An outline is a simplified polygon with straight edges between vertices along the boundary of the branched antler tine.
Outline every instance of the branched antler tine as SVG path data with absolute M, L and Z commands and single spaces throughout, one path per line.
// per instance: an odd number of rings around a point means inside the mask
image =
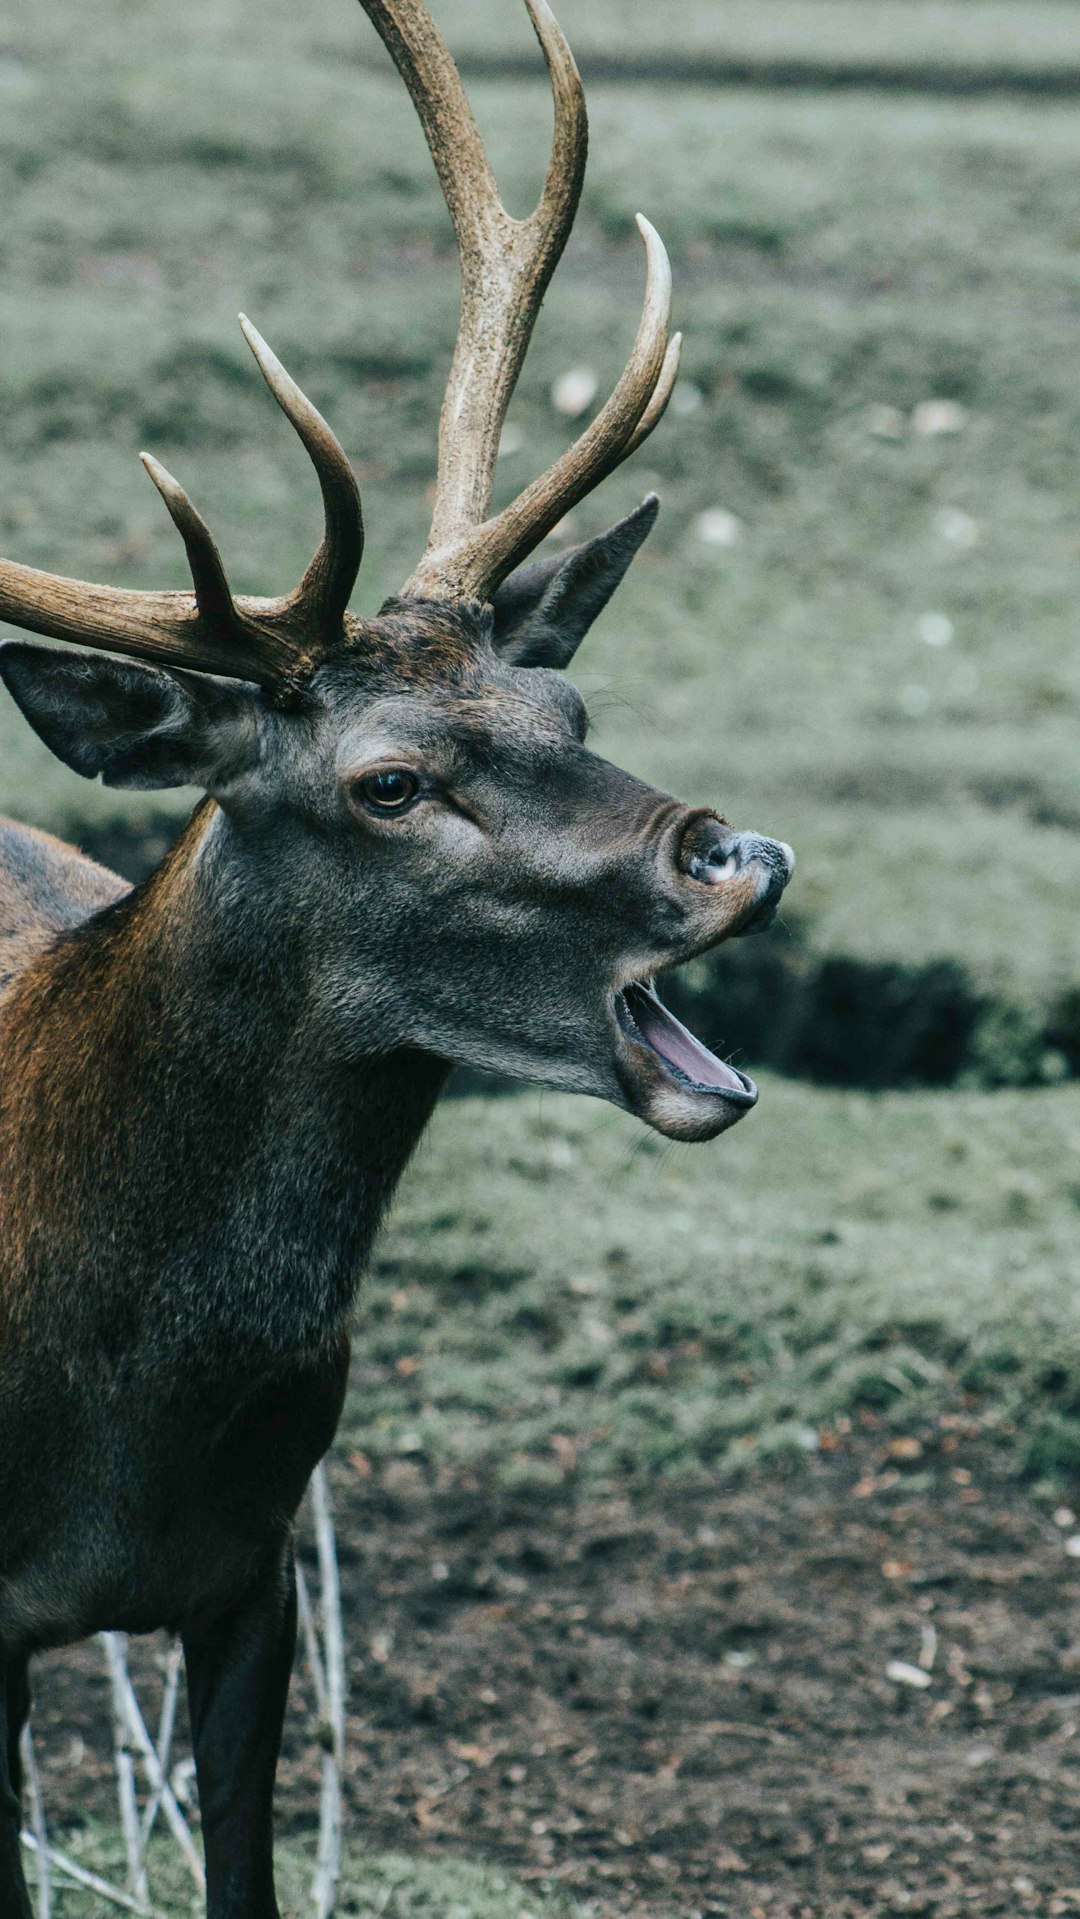
M 147 473 L 160 494 L 173 521 L 184 541 L 192 577 L 199 614 L 209 627 L 224 634 L 233 631 L 239 622 L 222 561 L 213 537 L 186 492 L 164 466 L 148 453 L 142 452 L 139 457 Z
M 542 230 L 553 253 L 552 270 L 560 257 L 573 224 L 584 181 L 588 149 L 588 122 L 584 90 L 574 56 L 546 0 L 525 0 L 528 11 L 545 59 L 552 87 L 555 120 L 551 159 L 541 200 L 529 223 Z
M 410 94 L 424 131 L 452 219 L 464 261 L 481 250 L 488 218 L 502 210 L 490 164 L 455 63 L 441 35 L 421 0 L 361 0 L 362 6 L 389 51 Z
M 209 632 L 189 592 L 157 592 L 112 588 L 46 573 L 11 561 L 0 561 L 0 619 L 44 636 L 82 646 L 103 649 L 168 666 L 177 666 L 229 677 L 244 677 L 270 687 L 293 661 L 293 650 L 264 626 L 257 634 L 237 636 Z
M 240 325 L 269 388 L 300 437 L 315 467 L 324 501 L 325 535 L 297 590 L 294 601 L 328 624 L 337 624 L 345 613 L 363 556 L 364 532 L 361 500 L 356 480 L 345 452 L 325 420 L 300 389 L 250 321 L 241 314 Z
M 619 457 L 617 464 L 630 457 L 651 434 L 665 414 L 678 376 L 683 338 L 682 332 L 677 332 L 670 341 L 661 372 L 652 396 L 631 438 Z
M 405 80 L 423 127 L 454 224 L 461 256 L 462 294 L 459 330 L 440 420 L 438 476 L 428 555 L 444 549 L 481 524 L 488 512 L 500 433 L 542 300 L 573 223 L 583 181 L 587 149 L 587 123 L 583 91 L 574 59 L 546 0 L 525 0 L 549 70 L 555 105 L 555 127 L 551 162 L 540 203 L 528 220 L 518 221 L 505 212 L 467 97 L 449 50 L 420 0 L 360 0 Z
M 575 444 L 504 511 L 441 552 L 427 554 L 404 589 L 407 595 L 487 598 L 572 507 L 623 459 L 662 381 L 667 358 L 671 305 L 671 270 L 665 247 L 652 224 L 640 215 L 636 218 L 647 252 L 647 280 L 642 317 L 629 362 L 608 402 Z

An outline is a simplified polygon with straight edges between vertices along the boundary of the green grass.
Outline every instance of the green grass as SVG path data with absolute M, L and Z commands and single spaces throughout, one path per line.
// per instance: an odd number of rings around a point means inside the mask
M 503 494 L 557 454 L 567 433 L 546 397 L 554 374 L 580 360 L 614 380 L 632 336 L 642 270 L 631 217 L 643 205 L 669 237 L 697 411 L 668 421 L 648 450 L 575 516 L 583 532 L 616 515 L 656 481 L 666 500 L 661 530 L 581 660 L 603 748 L 660 782 L 794 841 L 801 858 L 790 914 L 813 951 L 913 963 L 952 957 L 989 989 L 1047 1004 L 1076 973 L 1079 669 L 1074 607 L 1080 568 L 1076 300 L 1080 269 L 1080 131 L 1071 107 L 1023 102 L 597 88 L 593 101 L 594 156 L 580 232 L 544 316 L 513 416 L 526 444 L 499 468 Z M 234 324 L 239 306 L 251 311 L 337 425 L 362 474 L 372 531 L 358 604 L 369 609 L 400 579 L 422 536 L 437 411 L 456 312 L 456 270 L 427 154 L 398 84 L 340 55 L 372 35 L 347 0 L 260 11 L 258 34 L 240 3 L 188 10 L 95 0 L 92 22 L 71 34 L 65 10 L 18 8 L 7 43 L 0 185 L 7 216 L 0 252 L 1 548 L 32 563 L 135 584 L 183 582 L 180 547 L 134 457 L 146 442 L 178 470 L 218 530 L 238 588 L 276 590 L 296 579 L 317 536 L 316 492 L 299 450 L 260 386 Z M 67 828 L 89 816 L 147 816 L 148 801 L 99 794 L 53 765 L 9 709 L 0 723 L 0 807 Z M 550 111 L 542 85 L 478 83 L 472 88 L 511 206 L 523 211 L 536 188 Z M 839 10 L 823 1 L 796 10 L 688 10 L 704 31 L 833 34 Z M 963 403 L 969 424 L 955 439 L 920 437 L 911 410 L 940 396 Z M 697 515 L 718 504 L 740 515 L 742 542 L 721 552 L 696 537 Z M 972 2 L 931 12 L 962 37 L 1007 17 Z M 566 19 L 583 41 L 608 34 L 606 0 L 579 0 Z M 924 613 L 947 613 L 956 638 L 936 650 L 918 636 Z M 1044 7 L 1032 15 L 1047 35 L 1077 31 L 1075 9 Z M 523 32 L 512 0 L 490 7 L 492 36 Z M 870 408 L 899 411 L 899 438 L 877 438 Z M 880 12 L 860 0 L 846 11 L 876 35 Z M 899 3 L 891 13 L 926 24 L 930 11 Z
M 398 1856 L 347 1854 L 343 1863 L 338 1906 L 339 1919 L 574 1919 L 581 1909 L 565 1900 L 515 1886 L 505 1874 L 451 1859 L 432 1862 Z M 150 1853 L 149 1877 L 155 1912 L 171 1919 L 183 1919 L 204 1909 L 173 1846 L 163 1842 Z M 94 1828 L 64 1839 L 62 1848 L 82 1866 L 121 1886 L 125 1885 L 124 1849 L 118 1836 Z M 310 1887 L 313 1860 L 294 1847 L 279 1846 L 276 1851 L 278 1893 L 283 1919 L 308 1919 L 311 1910 Z M 117 1906 L 54 1875 L 53 1908 L 57 1919 L 115 1919 Z
M 758 60 L 792 59 L 858 65 L 880 60 L 899 65 L 1047 72 L 1080 66 L 1080 21 L 1070 0 L 1036 0 L 1021 7 L 1004 0 L 772 0 L 680 0 L 675 33 L 669 16 L 651 0 L 561 0 L 557 16 L 582 57 L 618 52 L 646 59 L 653 52 L 719 59 Z M 378 65 L 375 38 L 354 3 L 297 10 L 282 0 L 264 0 L 255 25 L 245 9 L 202 0 L 174 10 L 113 0 L 86 0 L 78 14 L 84 28 L 77 51 L 80 62 L 103 56 L 121 21 L 124 48 L 151 65 L 171 50 L 212 49 L 223 57 L 246 55 L 262 39 L 308 56 L 312 45 L 324 56 Z M 534 45 L 520 0 L 494 0 L 480 9 L 469 0 L 433 0 L 436 15 L 459 55 L 525 55 Z M 43 20 L 27 0 L 11 0 L 7 13 L 17 48 L 27 29 L 50 57 L 72 58 L 73 43 L 67 9 L 55 6 Z
M 863 1408 L 899 1429 L 971 1393 L 987 1421 L 1016 1431 L 1018 1458 L 1033 1472 L 1066 1476 L 1080 1468 L 1080 1092 L 853 1096 L 769 1080 L 758 1111 L 715 1147 L 674 1150 L 609 1109 L 564 1097 L 460 1101 L 443 1108 L 406 1185 L 361 1304 L 354 1380 L 341 1442 L 378 1461 L 396 1453 L 430 1467 L 478 1470 L 503 1487 L 617 1480 L 622 1487 L 663 1475 L 728 1473 L 747 1461 L 812 1442 L 815 1431 Z
M 718 60 L 763 61 L 792 60 L 856 67 L 883 60 L 892 67 L 1009 68 L 1021 74 L 1080 66 L 1080 20 L 1069 2 L 1018 6 L 997 0 L 846 0 L 692 0 L 683 0 L 674 19 L 646 0 L 562 0 L 557 16 L 581 56 L 616 53 L 648 59 L 650 52 Z M 518 50 L 529 43 L 511 6 L 478 10 L 469 0 L 442 0 L 439 15 L 455 47 L 464 53 Z

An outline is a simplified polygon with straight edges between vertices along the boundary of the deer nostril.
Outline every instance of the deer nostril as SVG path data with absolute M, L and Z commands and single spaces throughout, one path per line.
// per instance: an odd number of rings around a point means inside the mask
M 687 868 L 688 875 L 701 883 L 716 885 L 734 876 L 740 868 L 740 862 L 736 851 L 726 852 L 718 847 L 711 850 L 708 855 L 693 855 Z
M 730 880 L 752 867 L 756 869 L 762 899 L 775 901 L 788 883 L 795 866 L 795 856 L 790 846 L 753 832 L 736 832 L 718 814 L 704 810 L 692 815 L 683 828 L 678 846 L 677 865 L 682 874 L 700 884 L 715 886 Z
M 717 884 L 735 875 L 740 866 L 739 847 L 741 836 L 733 830 L 715 813 L 703 812 L 693 815 L 682 831 L 676 858 L 680 873 L 702 884 Z

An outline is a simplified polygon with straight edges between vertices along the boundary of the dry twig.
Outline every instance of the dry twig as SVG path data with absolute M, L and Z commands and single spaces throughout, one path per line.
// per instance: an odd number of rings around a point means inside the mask
M 169 1781 L 182 1663 L 180 1643 L 172 1644 L 165 1659 L 164 1686 L 155 1740 L 150 1735 L 130 1677 L 125 1633 L 99 1633 L 111 1684 L 114 1759 L 121 1829 L 127 1862 L 128 1888 L 122 1891 L 48 1842 L 45 1806 L 30 1726 L 25 1728 L 20 1742 L 32 1828 L 22 1834 L 22 1844 L 38 1861 L 37 1919 L 52 1919 L 51 1876 L 54 1872 L 141 1919 L 164 1919 L 152 1905 L 145 1858 L 158 1817 L 163 1816 L 200 1892 L 205 1892 L 205 1874 L 196 1841 Z M 313 1524 L 319 1572 L 318 1592 L 315 1604 L 302 1567 L 297 1567 L 298 1610 L 303 1645 L 318 1717 L 322 1764 L 319 1842 L 312 1891 L 314 1919 L 333 1919 L 341 1865 L 346 1663 L 333 1514 L 324 1467 L 320 1466 L 312 1478 L 309 1506 Z M 149 1798 L 139 1811 L 137 1773 L 145 1777 Z

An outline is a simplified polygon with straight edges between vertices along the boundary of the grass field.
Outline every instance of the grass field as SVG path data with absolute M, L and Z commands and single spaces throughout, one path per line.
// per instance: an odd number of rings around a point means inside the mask
M 1080 68 L 1080 26 L 1072 0 L 1037 0 L 1021 7 L 1002 0 L 772 0 L 764 7 L 747 0 L 682 0 L 675 37 L 649 0 L 564 0 L 558 15 L 583 60 L 633 56 L 644 63 L 660 54 L 680 54 L 710 62 L 783 60 L 857 67 L 879 61 L 896 68 L 1008 72 L 1018 77 Z M 380 64 L 374 41 L 358 31 L 354 8 L 343 4 L 313 16 L 272 0 L 258 10 L 257 24 L 242 8 L 215 0 L 195 0 L 185 9 L 124 5 L 122 0 L 89 0 L 80 12 L 87 38 L 80 65 L 93 44 L 107 54 L 121 22 L 125 50 L 153 66 L 170 50 L 249 55 L 259 39 L 309 57 L 313 51 L 371 66 Z M 438 0 L 437 15 L 462 59 L 524 56 L 533 44 L 522 10 L 499 0 L 480 9 L 467 0 Z M 72 45 L 63 8 L 33 27 L 34 45 L 53 57 L 71 57 Z M 13 16 L 33 11 L 19 0 Z
M 478 1466 L 498 1479 L 625 1483 L 638 1476 L 723 1474 L 776 1449 L 814 1448 L 819 1430 L 866 1413 L 901 1431 L 934 1403 L 977 1403 L 985 1419 L 1015 1431 L 1019 1463 L 1065 1480 L 1080 1467 L 1080 1098 L 1072 1087 L 1041 1093 L 851 1096 L 771 1080 L 766 1083 L 760 1108 L 716 1150 L 674 1149 L 603 1107 L 558 1097 L 456 1102 L 444 1108 L 410 1176 L 364 1297 L 345 1439 L 376 1461 L 396 1453 L 438 1466 Z

